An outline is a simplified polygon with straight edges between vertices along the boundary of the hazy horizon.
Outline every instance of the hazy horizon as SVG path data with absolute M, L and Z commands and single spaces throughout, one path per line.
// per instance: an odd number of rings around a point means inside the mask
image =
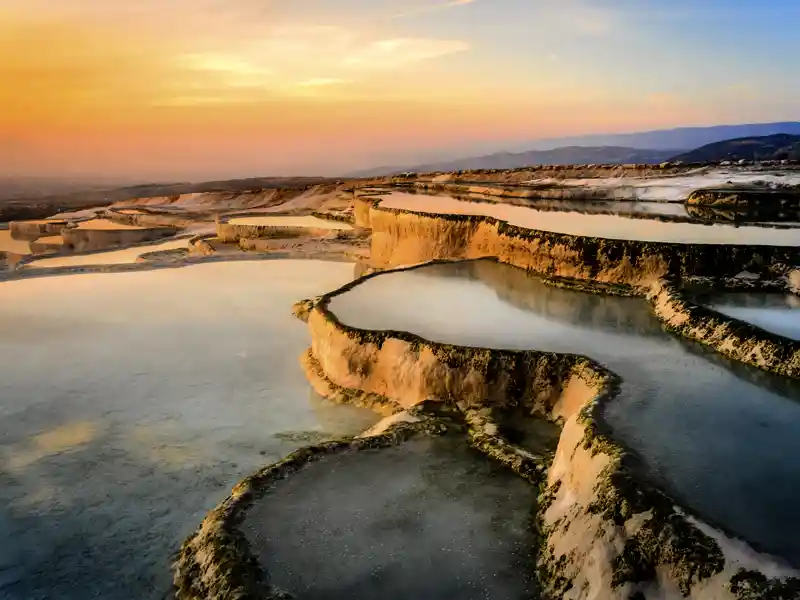
M 723 0 L 659 2 L 654 0 L 389 0 L 300 0 L 283 4 L 268 0 L 146 0 L 111 3 L 100 0 L 0 0 L 0 78 L 14 83 L 0 90 L 0 176 L 100 176 L 130 180 L 202 180 L 259 176 L 334 175 L 381 165 L 406 165 L 514 149 L 530 140 L 578 135 L 634 132 L 678 127 L 795 120 L 799 82 L 788 76 L 788 64 L 774 58 L 792 56 L 800 45 L 791 25 L 800 14 L 800 6 L 788 0 Z

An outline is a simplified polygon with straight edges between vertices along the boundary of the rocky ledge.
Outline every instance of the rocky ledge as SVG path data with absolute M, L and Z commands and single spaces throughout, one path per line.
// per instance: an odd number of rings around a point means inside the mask
M 379 195 L 354 197 L 355 222 L 359 226 L 373 231 L 371 259 L 375 267 L 388 268 L 440 259 L 496 258 L 500 261 L 541 275 L 632 286 L 647 289 L 654 282 L 662 278 L 679 279 L 695 276 L 732 277 L 742 272 L 775 263 L 800 264 L 800 248 L 730 244 L 687 244 L 611 239 L 556 233 L 523 228 L 492 217 L 479 215 L 426 214 L 400 209 L 381 207 Z

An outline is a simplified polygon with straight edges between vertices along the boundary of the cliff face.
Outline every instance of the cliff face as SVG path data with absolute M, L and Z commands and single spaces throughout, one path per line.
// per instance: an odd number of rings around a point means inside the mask
M 339 387 L 390 398 L 405 409 L 428 399 L 456 401 L 465 408 L 479 406 L 486 402 L 498 407 L 514 405 L 523 397 L 543 413 L 549 413 L 560 399 L 562 379 L 566 380 L 575 360 L 546 353 L 500 352 L 433 344 L 411 335 L 399 333 L 365 332 L 345 327 L 331 318 L 329 313 L 316 309 L 309 313 L 308 322 L 312 337 L 311 353 L 327 378 Z
M 41 237 L 57 235 L 68 225 L 66 221 L 52 219 L 54 220 L 26 221 L 14 221 L 9 223 L 9 228 L 11 235 L 14 239 L 33 241 Z
M 246 240 L 277 238 L 321 237 L 332 234 L 336 230 L 310 227 L 266 225 L 244 224 L 238 223 L 218 222 L 216 226 L 219 241 L 227 243 L 235 243 Z
M 142 211 L 136 214 L 120 212 L 120 210 L 111 208 L 104 212 L 104 217 L 117 223 L 139 227 L 152 228 L 163 228 L 163 227 L 184 229 L 198 223 L 198 217 L 187 217 L 162 213 Z
M 687 200 L 687 204 L 697 206 L 703 206 L 725 208 L 745 208 L 775 213 L 782 210 L 797 210 L 800 206 L 800 192 L 796 189 L 774 190 L 767 188 L 749 188 L 739 189 L 732 187 L 724 187 L 712 189 L 702 189 L 692 192 Z
M 372 206 L 369 210 L 369 225 L 372 229 L 372 261 L 375 266 L 386 268 L 440 259 L 465 259 L 494 257 L 502 262 L 540 274 L 606 283 L 646 286 L 663 277 L 712 276 L 734 276 L 748 269 L 758 269 L 760 265 L 782 262 L 794 265 L 800 258 L 800 248 L 712 244 L 679 244 L 595 238 L 523 229 L 489 217 L 454 215 L 426 215 Z M 362 211 L 357 210 L 357 221 L 365 227 Z
M 676 175 L 695 170 L 698 165 L 678 165 L 662 163 L 658 164 L 574 165 L 544 165 L 526 168 L 512 169 L 484 169 L 426 173 L 418 178 L 435 182 L 489 182 L 505 184 L 514 184 L 527 182 L 534 179 L 610 178 L 620 178 Z M 387 183 L 406 182 L 407 178 L 387 176 L 373 179 L 373 183 Z
M 63 230 L 62 234 L 64 245 L 72 251 L 79 252 L 98 250 L 156 240 L 174 235 L 177 230 L 170 228 L 128 229 L 86 229 L 71 228 Z

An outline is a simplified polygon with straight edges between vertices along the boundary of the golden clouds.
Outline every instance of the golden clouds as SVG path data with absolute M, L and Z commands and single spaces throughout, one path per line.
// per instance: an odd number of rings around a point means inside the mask
M 73 24 L 3 20 L 0 25 L 0 79 L 5 83 L 0 88 L 0 129 L 17 130 L 30 126 L 44 127 L 73 126 L 79 121 L 104 116 L 94 113 L 99 108 L 103 108 L 103 114 L 122 111 L 146 97 L 152 84 L 163 80 L 157 49 L 145 39 L 138 40 L 122 35 Z
M 165 106 L 237 104 L 280 98 L 366 98 L 373 76 L 468 49 L 465 43 L 454 40 L 366 35 L 335 26 L 273 26 L 262 35 L 241 39 L 238 35 L 194 36 L 193 32 L 177 31 L 174 36 L 148 34 L 147 29 L 138 30 L 135 37 L 119 26 L 82 23 L 72 20 L 57 22 L 7 20 L 0 27 L 0 78 L 14 84 L 2 86 L 0 100 L 5 110 L 0 119 L 0 127 L 19 130 L 25 123 L 45 127 L 67 127 L 81 120 L 118 122 L 138 118 L 152 109 Z
M 219 28 L 198 27 L 199 17 L 180 24 L 174 11 L 116 12 L 98 0 L 75 0 L 54 11 L 31 11 L 27 0 L 20 0 L 16 14 L 0 15 L 0 138 L 0 167 L 32 171 L 59 171 L 192 172 L 210 164 L 220 169 L 224 164 L 255 171 L 267 159 L 280 171 L 313 160 L 314 171 L 328 171 L 321 156 L 338 143 L 350 149 L 337 154 L 337 160 L 358 162 L 372 156 L 376 146 L 394 135 L 392 149 L 416 143 L 415 131 L 446 137 L 464 85 L 433 67 L 441 59 L 468 51 L 469 45 L 458 40 L 411 35 L 385 27 L 317 25 L 275 20 L 243 33 L 244 21 L 218 19 Z M 168 0 L 169 7 L 181 2 L 189 10 L 188 0 Z M 55 0 L 29 0 L 42 6 Z M 277 155 L 267 149 L 281 147 Z M 87 9 L 97 2 L 97 11 Z M 459 129 L 467 124 L 459 118 Z

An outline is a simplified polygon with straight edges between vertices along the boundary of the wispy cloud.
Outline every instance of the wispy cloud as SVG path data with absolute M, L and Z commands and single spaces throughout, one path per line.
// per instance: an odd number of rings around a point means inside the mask
M 178 64 L 192 71 L 210 73 L 224 78 L 226 85 L 232 87 L 261 87 L 267 85 L 274 75 L 274 71 L 270 68 L 252 62 L 245 57 L 222 53 L 192 53 L 178 57 Z
M 409 63 L 421 61 L 468 50 L 470 47 L 468 43 L 456 40 L 443 40 L 419 38 L 395 38 L 375 41 L 357 49 L 342 62 L 345 66 L 372 69 L 397 67 Z
M 323 87 L 351 83 L 351 80 L 336 78 L 312 78 L 300 81 L 295 84 L 300 87 Z
M 450 1 L 422 6 L 395 14 L 390 17 L 393 19 L 399 19 L 411 17 L 446 9 L 467 5 L 475 2 L 478 0 L 450 0 Z

